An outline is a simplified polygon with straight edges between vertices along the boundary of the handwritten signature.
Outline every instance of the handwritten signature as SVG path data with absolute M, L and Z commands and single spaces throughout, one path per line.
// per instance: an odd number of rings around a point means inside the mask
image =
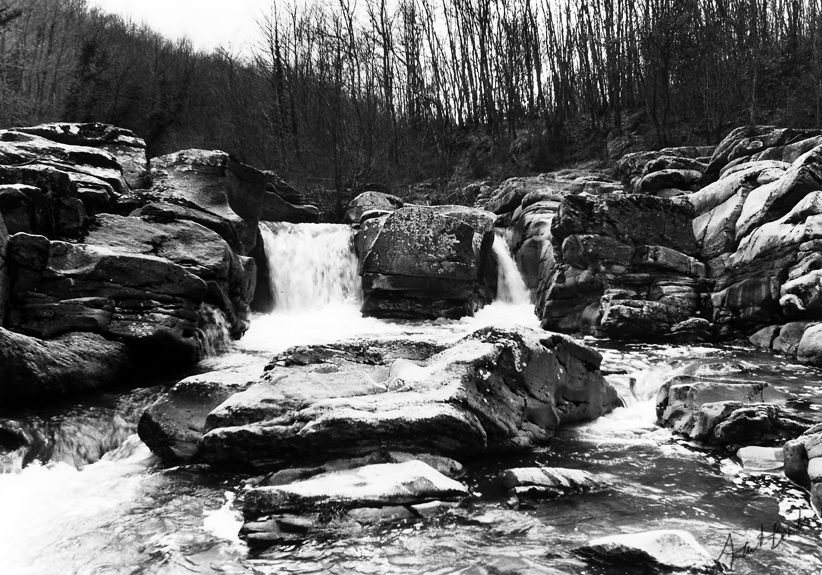
M 746 558 L 760 549 L 767 548 L 772 550 L 778 548 L 787 538 L 812 524 L 812 517 L 802 517 L 801 510 L 795 526 L 791 527 L 780 521 L 775 521 L 770 530 L 766 531 L 764 523 L 760 525 L 760 532 L 755 542 L 745 541 L 740 547 L 735 546 L 734 533 L 729 533 L 726 539 L 725 544 L 716 562 L 724 571 L 733 571 L 735 562 Z M 722 563 L 723 558 L 729 559 L 730 563 Z

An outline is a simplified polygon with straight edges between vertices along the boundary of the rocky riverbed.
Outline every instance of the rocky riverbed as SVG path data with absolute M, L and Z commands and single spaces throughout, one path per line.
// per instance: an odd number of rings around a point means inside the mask
M 818 229 L 822 166 L 819 133 L 762 126 L 733 131 L 717 148 L 678 148 L 626 156 L 612 173 L 564 171 L 483 188 L 475 206 L 418 206 L 372 191 L 352 200 L 343 225 L 316 225 L 318 211 L 277 175 L 247 166 L 222 151 L 187 150 L 148 161 L 142 140 L 125 130 L 98 124 L 54 124 L 0 131 L 0 462 L 4 515 L 0 537 L 15 572 L 241 572 L 556 573 L 623 572 L 625 564 L 658 570 L 814 573 L 822 564 L 817 548 L 822 493 L 820 391 Z

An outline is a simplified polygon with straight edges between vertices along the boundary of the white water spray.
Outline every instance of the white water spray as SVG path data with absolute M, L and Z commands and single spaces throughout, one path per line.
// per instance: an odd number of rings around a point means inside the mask
M 330 224 L 295 224 L 270 222 L 260 225 L 270 272 L 270 279 L 277 312 L 289 312 L 313 310 L 335 303 L 361 300 L 360 280 L 357 273 L 357 260 L 353 247 L 354 232 L 349 226 Z
M 517 305 L 522 305 L 530 303 L 530 294 L 511 254 L 508 242 L 504 231 L 497 229 L 494 240 L 493 248 L 497 261 L 498 270 L 497 275 L 497 301 Z

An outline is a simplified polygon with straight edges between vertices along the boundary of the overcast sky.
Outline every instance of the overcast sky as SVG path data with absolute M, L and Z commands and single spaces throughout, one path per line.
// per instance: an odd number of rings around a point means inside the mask
M 197 49 L 211 50 L 219 46 L 231 46 L 234 51 L 246 51 L 249 44 L 256 42 L 258 36 L 255 21 L 260 20 L 262 15 L 269 12 L 273 2 L 279 0 L 88 0 L 89 5 L 101 7 L 104 11 L 117 13 L 139 22 L 145 22 L 156 31 L 173 40 L 186 36 L 190 38 Z

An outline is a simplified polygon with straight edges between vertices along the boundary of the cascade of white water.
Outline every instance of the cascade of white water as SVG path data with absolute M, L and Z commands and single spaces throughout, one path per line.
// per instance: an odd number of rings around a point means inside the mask
M 504 231 L 497 229 L 493 244 L 493 248 L 497 261 L 497 301 L 518 305 L 530 304 L 530 294 L 511 254 L 508 239 Z
M 360 279 L 357 272 L 357 260 L 353 246 L 354 231 L 348 226 L 331 224 L 309 224 L 263 223 L 261 230 L 270 271 L 270 279 L 277 312 L 315 310 L 330 304 L 348 301 L 356 302 L 361 299 Z

